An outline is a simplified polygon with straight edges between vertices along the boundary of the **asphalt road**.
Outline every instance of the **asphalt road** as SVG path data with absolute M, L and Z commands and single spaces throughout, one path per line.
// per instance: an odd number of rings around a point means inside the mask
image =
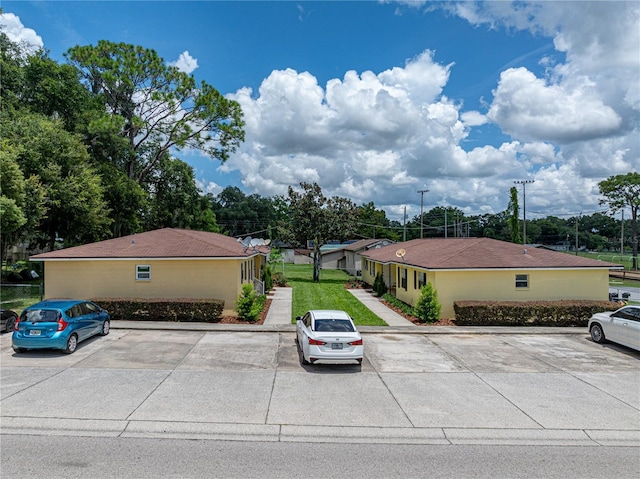
M 151 330 L 119 329 L 127 324 L 115 324 L 109 336 L 88 340 L 72 356 L 49 350 L 13 354 L 9 334 L 0 336 L 0 428 L 3 435 L 56 435 L 134 438 L 199 439 L 268 442 L 520 446 L 640 446 L 640 353 L 614 344 L 600 345 L 593 343 L 585 330 L 555 328 L 554 335 L 500 328 L 480 330 L 453 328 L 435 334 L 407 333 L 395 328 L 372 328 L 363 332 L 366 354 L 362 367 L 354 364 L 301 366 L 291 326 L 244 331 L 239 328 L 194 330 Z
M 306 479 L 343 477 L 352 479 L 469 478 L 511 479 L 526 478 L 601 479 L 635 479 L 640 469 L 640 459 L 637 448 L 621 447 L 490 446 L 482 445 L 444 445 L 351 444 L 278 442 L 195 441 L 191 440 L 13 435 L 3 437 L 0 469 L 4 477 L 15 479 L 100 478 L 174 478 L 178 479 L 199 478 L 244 479 L 297 478 Z

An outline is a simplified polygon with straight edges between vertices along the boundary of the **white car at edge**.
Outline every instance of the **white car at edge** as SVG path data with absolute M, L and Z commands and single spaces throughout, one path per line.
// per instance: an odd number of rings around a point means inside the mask
M 364 354 L 364 347 L 362 338 L 352 319 L 346 312 L 339 310 L 310 310 L 303 316 L 296 317 L 296 341 L 302 355 L 302 364 L 312 364 L 318 361 L 337 361 L 354 360 L 361 364 Z
M 640 351 L 640 306 L 632 305 L 627 305 L 615 311 L 611 311 L 594 314 L 589 320 L 588 327 L 591 337 L 597 343 L 602 343 L 609 341 L 617 343 L 634 349 Z

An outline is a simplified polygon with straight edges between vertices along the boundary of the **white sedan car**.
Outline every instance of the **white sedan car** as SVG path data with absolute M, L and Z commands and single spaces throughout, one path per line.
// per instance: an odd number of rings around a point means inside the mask
M 595 342 L 600 343 L 611 341 L 640 351 L 640 306 L 630 305 L 621 308 L 615 311 L 611 311 L 594 314 L 589 321 L 588 326 L 591 337 Z
M 318 361 L 337 361 L 354 360 L 361 364 L 363 359 L 364 351 L 363 341 L 351 318 L 346 312 L 338 310 L 311 310 L 301 317 L 296 317 L 296 340 L 298 347 L 301 351 L 303 364 L 312 364 Z

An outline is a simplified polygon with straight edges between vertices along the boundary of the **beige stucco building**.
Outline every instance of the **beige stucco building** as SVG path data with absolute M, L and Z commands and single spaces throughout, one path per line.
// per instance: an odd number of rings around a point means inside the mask
M 361 256 L 362 252 L 372 248 L 378 248 L 392 243 L 392 241 L 385 239 L 363 239 L 346 244 L 334 245 L 329 245 L 321 247 L 321 260 L 323 269 L 341 269 L 353 276 L 361 276 L 362 259 Z
M 586 299 L 595 300 L 608 300 L 609 270 L 622 266 L 558 252 L 535 248 L 528 248 L 521 245 L 485 238 L 434 238 L 430 239 L 419 239 L 362 252 L 362 280 L 372 285 L 377 274 L 381 273 L 385 283 L 396 297 L 407 304 L 414 305 L 419 297 L 421 286 L 429 281 L 437 292 L 439 301 L 442 306 L 441 318 L 454 318 L 453 302 L 464 300 L 482 300 L 515 301 Z
M 234 238 L 214 233 L 167 228 L 31 256 L 31 261 L 44 261 L 45 298 L 73 297 L 84 298 L 172 298 L 217 299 L 225 301 L 225 310 L 233 310 L 243 284 L 248 283 L 254 284 L 260 291 L 260 270 L 266 259 L 267 251 L 264 247 L 245 247 Z

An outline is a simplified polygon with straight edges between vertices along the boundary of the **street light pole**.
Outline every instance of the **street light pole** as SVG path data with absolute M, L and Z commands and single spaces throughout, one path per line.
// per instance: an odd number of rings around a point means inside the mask
M 422 240 L 423 236 L 423 194 L 429 191 L 428 189 L 423 189 L 425 190 L 417 190 L 419 191 L 417 192 L 421 194 L 420 213 L 420 237 Z
M 517 184 L 522 184 L 523 188 L 523 245 L 527 244 L 526 243 L 526 184 L 533 183 L 534 183 L 534 180 L 515 180 L 514 183 Z

